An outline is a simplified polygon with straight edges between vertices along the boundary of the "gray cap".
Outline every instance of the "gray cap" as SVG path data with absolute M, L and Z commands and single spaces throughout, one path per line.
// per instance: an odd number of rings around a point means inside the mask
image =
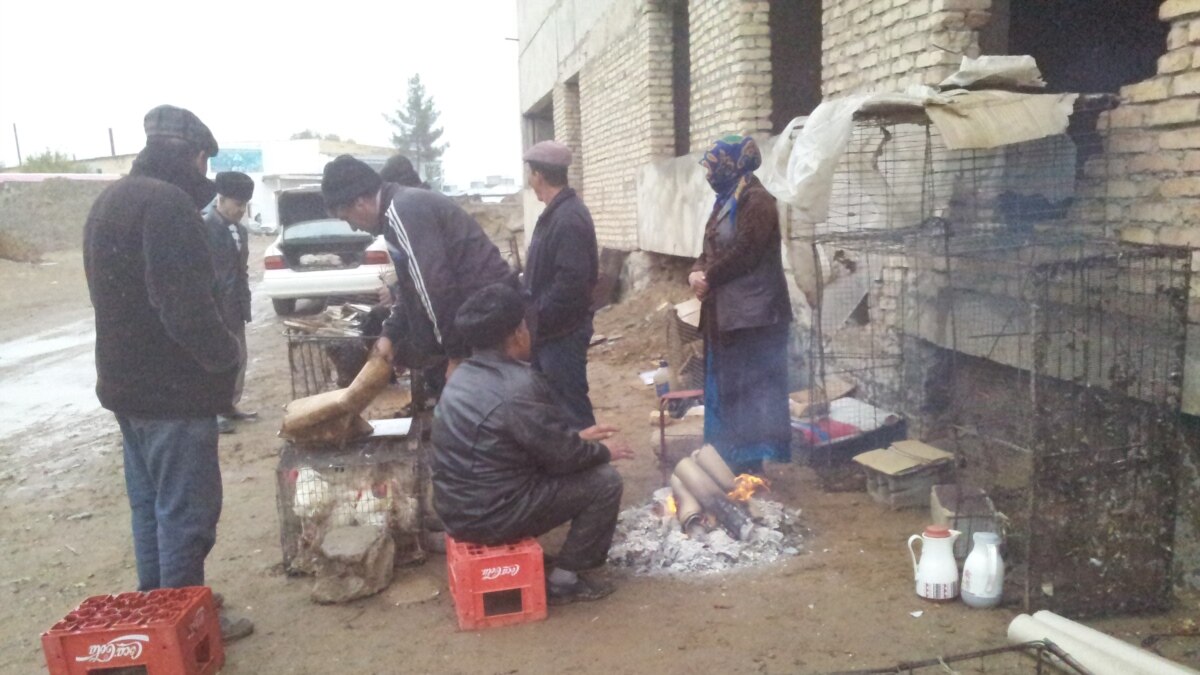
M 534 162 L 546 165 L 566 168 L 571 165 L 572 155 L 571 150 L 565 145 L 556 141 L 543 141 L 534 145 L 525 152 L 523 160 L 527 162 Z

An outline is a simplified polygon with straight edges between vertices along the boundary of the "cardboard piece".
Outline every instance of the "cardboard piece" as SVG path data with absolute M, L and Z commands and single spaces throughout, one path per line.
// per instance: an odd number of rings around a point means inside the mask
M 889 476 L 900 476 L 920 471 L 941 464 L 949 463 L 953 458 L 952 454 L 916 440 L 904 440 L 895 442 L 887 448 L 869 451 L 855 456 L 854 461 L 865 467 Z
M 693 298 L 675 305 L 675 310 L 680 320 L 694 328 L 698 328 L 700 323 L 701 301 L 695 298 Z
M 929 118 L 938 129 L 947 148 L 953 150 L 992 148 L 1024 142 L 1065 133 L 1078 94 L 1025 94 L 1003 91 L 956 91 L 950 94 L 951 103 L 944 105 L 929 105 L 926 109 Z
M 788 394 L 790 401 L 789 406 L 791 417 L 795 419 L 802 419 L 822 414 L 830 401 L 836 400 L 850 395 L 855 389 L 855 385 L 834 375 L 825 377 L 824 387 L 818 386 Z

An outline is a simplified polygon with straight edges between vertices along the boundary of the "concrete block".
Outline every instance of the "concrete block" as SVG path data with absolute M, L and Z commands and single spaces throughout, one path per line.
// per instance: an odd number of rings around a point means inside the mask
M 372 526 L 351 526 L 331 529 L 324 537 L 320 550 L 322 558 L 318 562 L 316 568 L 316 579 L 311 594 L 314 601 L 324 604 L 343 603 L 375 594 L 387 587 L 393 578 L 395 547 L 393 539 L 383 528 Z
M 1163 180 L 1159 186 L 1158 191 L 1160 195 L 1167 198 L 1190 197 L 1200 197 L 1200 176 L 1195 177 L 1177 178 Z
M 1161 100 L 1168 98 L 1170 94 L 1170 78 L 1158 77 L 1121 88 L 1121 94 L 1126 100 L 1136 103 L 1149 102 Z
M 1200 95 L 1200 71 L 1193 71 L 1178 74 L 1172 79 L 1171 92 L 1173 96 L 1189 96 Z
M 1191 67 L 1193 59 L 1193 55 L 1190 49 L 1178 49 L 1167 53 L 1160 57 L 1159 56 L 1157 69 L 1160 74 L 1174 73 L 1185 70 Z
M 1120 240 L 1131 243 L 1152 245 L 1157 243 L 1157 236 L 1155 231 L 1146 227 L 1128 227 L 1120 229 L 1119 234 Z
M 1200 248 L 1200 226 L 1171 226 L 1161 228 L 1157 233 L 1157 243 L 1168 246 L 1176 246 L 1194 248 Z
M 1156 103 L 1150 110 L 1148 124 L 1152 126 L 1168 126 L 1184 124 L 1191 124 L 1200 122 L 1200 99 L 1174 99 Z
M 1172 21 L 1177 19 L 1196 15 L 1200 15 L 1200 0 L 1167 0 L 1159 7 L 1159 18 L 1163 21 Z
M 1191 127 L 1163 132 L 1158 139 L 1158 146 L 1165 150 L 1184 149 L 1195 149 L 1200 148 L 1200 127 Z

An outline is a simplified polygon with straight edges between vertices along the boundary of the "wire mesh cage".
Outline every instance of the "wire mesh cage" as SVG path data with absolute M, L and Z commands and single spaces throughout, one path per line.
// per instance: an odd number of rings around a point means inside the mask
M 909 432 L 955 454 L 955 485 L 982 487 L 1011 521 L 1007 557 L 1025 567 L 1025 605 L 1080 616 L 1162 609 L 1169 600 L 1177 469 L 1184 447 L 1180 413 L 1192 255 L 1185 249 L 1124 243 L 1108 238 L 1113 213 L 1104 191 L 1108 161 L 1102 152 L 1105 130 L 1095 127 L 1099 112 L 1112 106 L 1111 99 L 1082 97 L 1066 133 L 989 150 L 947 150 L 928 120 L 860 119 L 835 179 L 829 221 L 792 235 L 818 271 L 809 363 L 813 391 L 830 389 L 831 382 L 848 381 L 853 399 L 882 414 L 894 413 L 906 419 Z M 803 424 L 829 423 L 835 401 L 810 408 Z M 878 420 L 859 420 L 858 431 Z
M 284 568 L 291 574 L 312 574 L 317 568 L 320 543 L 330 529 L 346 526 L 379 526 L 390 532 L 396 545 L 397 565 L 424 560 L 421 533 L 427 521 L 429 470 L 418 441 L 421 436 L 418 421 L 414 419 L 414 428 L 408 437 L 369 439 L 351 444 L 343 449 L 285 444 L 277 469 L 277 501 Z
M 288 347 L 288 358 L 293 400 L 348 386 L 366 362 L 373 337 L 353 335 L 328 335 L 307 333 L 290 329 L 285 334 Z

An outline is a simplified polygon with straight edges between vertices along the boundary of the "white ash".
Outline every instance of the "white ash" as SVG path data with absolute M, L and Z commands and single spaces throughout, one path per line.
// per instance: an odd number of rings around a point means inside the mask
M 665 576 L 697 576 L 765 565 L 799 554 L 802 543 L 802 527 L 799 522 L 800 510 L 787 508 L 776 502 L 752 497 L 749 511 L 754 515 L 754 528 L 746 541 L 737 541 L 717 525 L 695 538 L 687 536 L 677 518 L 672 515 L 659 515 L 663 509 L 653 499 L 646 505 L 627 509 L 620 514 L 608 561 L 615 567 L 629 569 L 634 575 Z

